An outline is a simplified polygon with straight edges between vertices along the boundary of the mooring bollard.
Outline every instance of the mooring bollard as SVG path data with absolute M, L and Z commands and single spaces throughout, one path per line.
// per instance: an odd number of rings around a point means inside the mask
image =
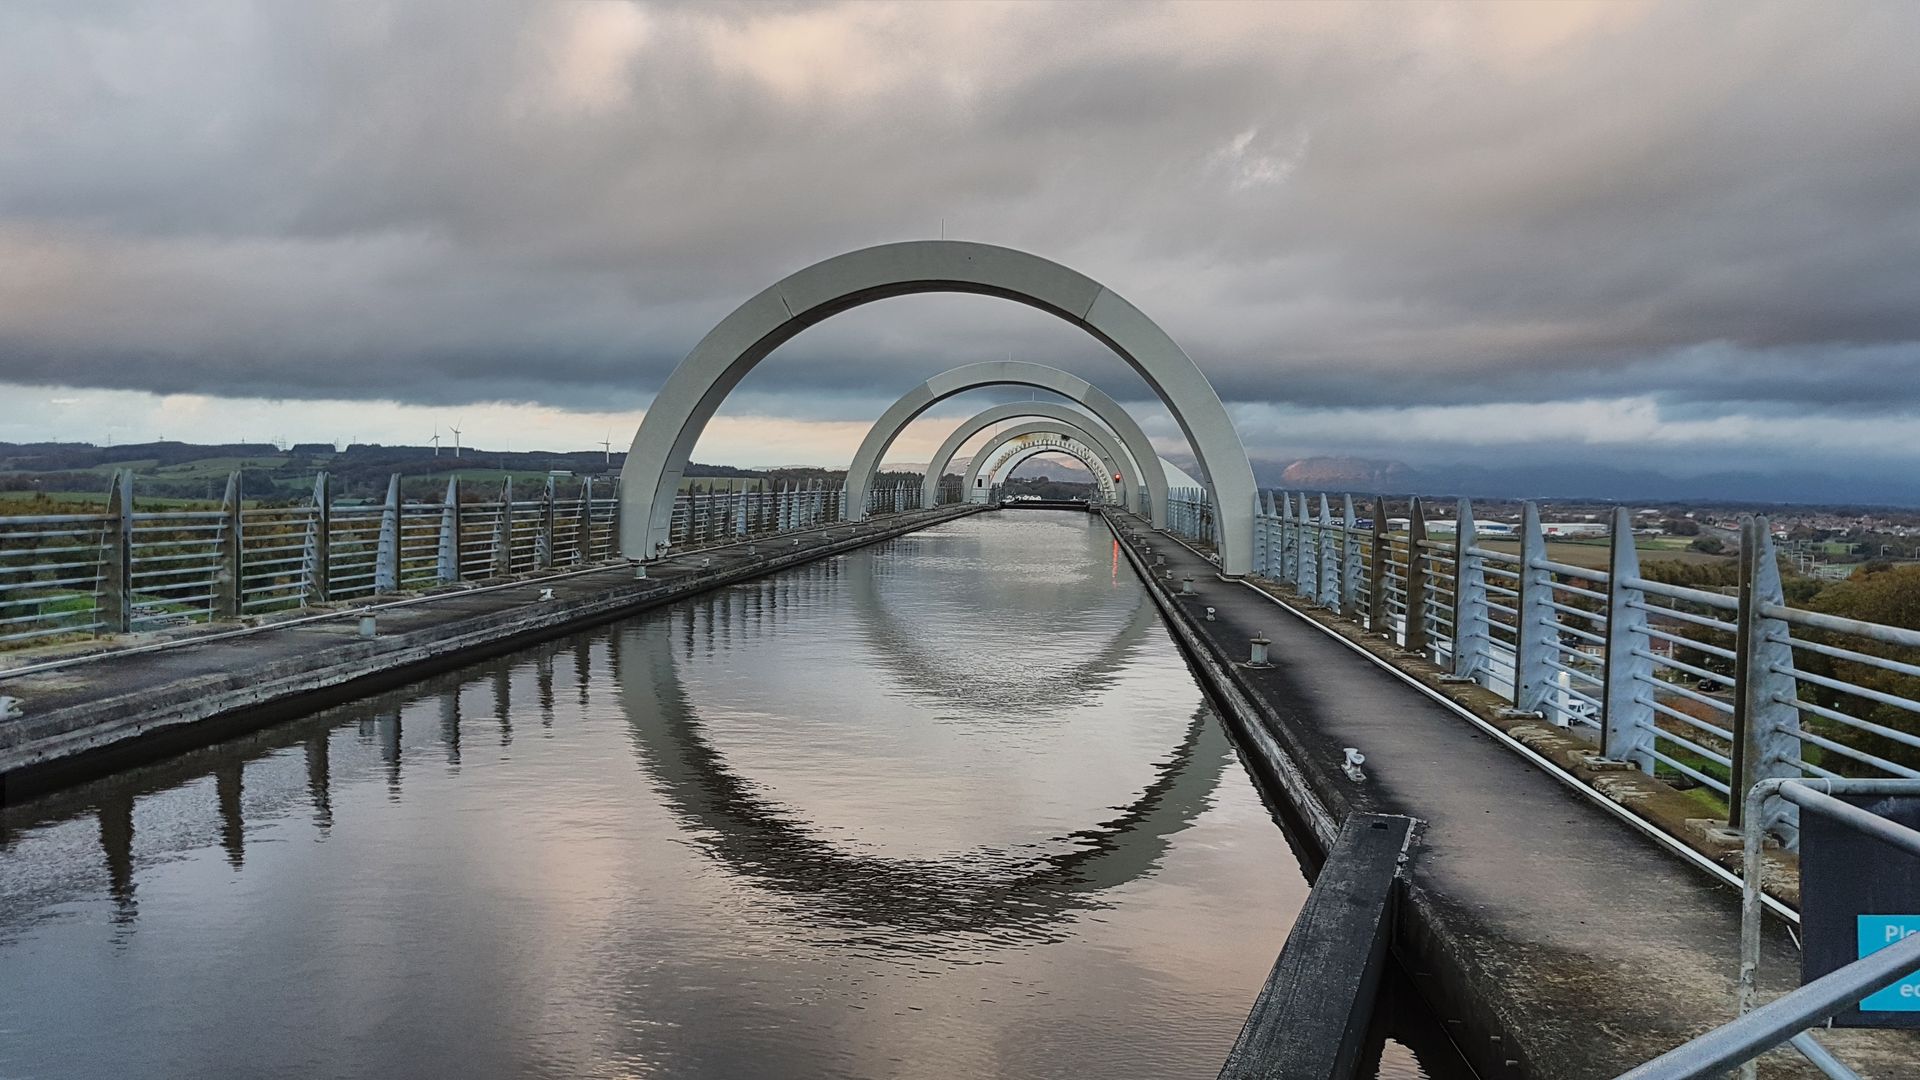
M 703 557 L 701 564 L 702 568 L 706 568 L 711 566 L 711 557 Z
M 1265 668 L 1271 666 L 1268 657 L 1268 648 L 1270 641 L 1261 634 L 1257 634 L 1250 642 L 1250 657 L 1246 666 L 1254 668 Z
M 1193 588 L 1193 578 L 1189 576 L 1182 577 L 1182 585 L 1180 594 L 1184 597 L 1191 597 L 1195 595 Z
M 554 589 L 550 587 L 542 589 L 538 598 L 541 602 L 554 600 Z
M 647 570 L 644 563 L 635 565 L 634 580 L 643 580 L 647 578 Z
M 358 636 L 363 639 L 373 639 L 376 635 L 377 630 L 376 623 L 376 615 L 370 611 L 364 611 L 359 618 L 358 631 Z
M 1205 610 L 1206 612 L 1205 617 L 1206 621 L 1215 621 L 1216 608 L 1209 606 Z

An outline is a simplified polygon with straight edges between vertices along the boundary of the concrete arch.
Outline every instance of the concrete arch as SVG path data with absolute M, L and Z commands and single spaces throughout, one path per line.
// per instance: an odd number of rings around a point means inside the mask
M 1052 435 L 1061 441 L 1032 445 L 1032 453 L 1023 455 L 1020 460 L 1046 452 L 1063 452 L 1075 457 L 1095 471 L 1097 480 L 1102 478 L 1098 471 L 1106 465 L 1097 452 L 1058 432 L 1056 421 L 1041 420 L 1018 425 L 996 434 L 973 459 L 965 478 L 963 488 L 970 500 L 981 486 L 982 472 L 1004 448 L 1021 441 Z M 1008 460 L 995 463 L 987 473 L 987 487 L 1008 471 Z M 1111 490 L 1111 484 L 1101 484 L 1103 493 Z M 1015 454 L 1030 447 L 1020 446 L 1015 448 Z
M 635 436 L 622 473 L 621 550 L 630 558 L 653 558 L 666 546 L 674 496 L 695 442 L 726 396 L 765 356 L 810 325 L 852 308 L 888 297 L 931 292 L 959 292 L 1000 297 L 1036 307 L 1085 330 L 1130 363 L 1167 406 L 1185 434 L 1212 489 L 1220 531 L 1221 565 L 1228 575 L 1250 571 L 1255 484 L 1244 448 L 1220 399 L 1199 369 L 1168 335 L 1130 303 L 1092 279 L 1059 264 L 1013 249 L 962 241 L 924 240 L 876 246 L 836 256 L 794 273 L 740 305 L 699 342 L 656 394 Z M 1156 498 L 1153 510 L 1158 520 L 1164 505 Z
M 1133 458 L 1094 418 L 1063 404 L 1048 402 L 1016 402 L 991 407 L 961 423 L 945 441 L 930 461 L 923 481 L 921 505 L 928 508 L 937 504 L 939 483 L 954 455 L 967 440 L 992 425 L 1015 419 L 1046 418 L 1054 421 L 1085 444 L 1099 452 L 1104 460 L 1115 463 L 1108 476 L 1118 471 L 1125 478 L 1134 478 L 1140 475 Z M 1126 498 L 1132 486 L 1131 480 L 1123 479 L 1121 504 L 1136 509 L 1135 501 Z
M 1091 471 L 1096 471 L 1100 468 L 1096 455 L 1073 439 L 1060 442 L 1034 442 L 1016 446 L 1004 455 L 1000 463 L 985 480 L 988 491 L 1003 484 L 1013 471 L 1030 459 L 1051 453 L 1062 454 L 1077 459 Z M 1101 500 L 1112 502 L 1106 486 L 1102 485 L 1100 492 Z
M 932 405 L 962 392 L 988 386 L 1022 386 L 1054 392 L 1081 406 L 1112 430 L 1135 467 L 1123 469 L 1124 505 L 1137 512 L 1141 509 L 1138 487 L 1144 482 L 1157 526 L 1163 526 L 1168 487 L 1164 470 L 1143 467 L 1157 465 L 1158 456 L 1143 430 L 1118 402 L 1085 380 L 1055 367 L 1021 361 L 995 361 L 960 366 L 935 376 L 896 400 L 869 430 L 849 468 L 847 483 L 849 491 L 865 492 L 885 453 L 901 430 Z M 850 499 L 856 514 L 863 512 L 864 499 Z
M 1095 476 L 1098 502 L 1113 503 L 1117 501 L 1112 483 L 1102 472 L 1105 462 L 1096 451 L 1075 439 L 1065 435 L 1041 433 L 1033 433 L 1016 442 L 1013 450 L 1007 453 L 986 479 L 988 489 L 1001 483 L 1016 468 L 1030 458 L 1050 453 L 1064 454 L 1081 462 Z

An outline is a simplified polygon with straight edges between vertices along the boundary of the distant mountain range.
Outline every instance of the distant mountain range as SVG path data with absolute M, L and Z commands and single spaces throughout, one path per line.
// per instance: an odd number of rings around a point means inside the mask
M 1721 472 L 1680 477 L 1654 471 L 1559 464 L 1527 464 L 1501 467 L 1441 466 L 1418 468 L 1401 461 L 1340 457 L 1313 457 L 1285 462 L 1254 462 L 1257 481 L 1264 487 L 1377 494 L 1424 494 L 1492 498 L 1586 500 L 1614 502 L 1702 502 L 1832 504 L 1920 506 L 1920 472 L 1911 478 L 1853 477 L 1810 472 L 1778 474 Z

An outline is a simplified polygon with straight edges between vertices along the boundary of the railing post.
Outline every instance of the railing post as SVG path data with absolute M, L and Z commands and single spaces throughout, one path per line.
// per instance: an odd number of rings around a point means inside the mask
M 398 591 L 399 581 L 400 531 L 400 475 L 392 473 L 383 509 L 376 555 L 374 589 L 376 595 Z
M 512 572 L 513 514 L 513 487 L 511 475 L 504 479 L 494 529 L 493 560 L 493 574 L 497 577 L 509 576 Z
M 1269 491 L 1267 499 L 1267 532 L 1266 577 L 1276 582 L 1284 580 L 1285 531 L 1280 508 L 1278 492 Z
M 1310 598 L 1311 592 L 1308 582 L 1311 576 L 1313 563 L 1311 521 L 1307 494 L 1303 491 L 1295 504 L 1294 527 L 1296 538 L 1292 585 L 1297 596 Z
M 115 472 L 110 491 L 107 519 L 103 531 L 104 555 L 98 603 L 104 633 L 124 633 L 130 631 L 133 594 L 131 582 L 133 521 L 133 473 L 129 468 Z
M 620 487 L 617 476 L 615 477 L 610 498 L 612 504 L 609 511 L 608 523 L 608 538 L 607 553 L 609 560 L 619 559 L 620 555 L 617 534 L 622 502 Z
M 312 495 L 312 510 L 305 538 L 304 564 L 306 586 L 305 604 L 329 603 L 330 593 L 331 493 L 330 474 L 322 470 L 315 477 Z
M 461 526 L 459 480 L 457 476 L 449 478 L 444 497 L 437 547 L 436 578 L 441 583 L 450 583 L 458 581 L 460 576 Z
M 744 488 L 737 488 L 733 495 L 734 519 L 734 533 L 736 538 L 748 536 L 749 528 L 748 512 L 749 502 L 749 491 Z
M 1743 517 L 1741 534 L 1731 777 L 1729 798 L 1731 827 L 1746 828 L 1742 818 L 1747 795 L 1760 780 L 1800 777 L 1799 712 L 1790 702 L 1798 695 L 1788 623 L 1768 613 L 1768 608 L 1786 605 L 1769 523 L 1766 517 Z M 1798 807 L 1774 797 L 1767 800 L 1759 829 L 1777 831 L 1789 846 L 1797 846 Z
M 536 566 L 540 569 L 550 569 L 554 563 L 554 548 L 556 513 L 557 478 L 550 474 L 546 479 L 542 495 L 541 526 L 536 543 Z
M 219 536 L 219 565 L 213 584 L 213 614 L 215 618 L 236 619 L 242 615 L 242 602 L 244 562 L 241 504 L 241 472 L 237 470 L 230 474 L 222 503 Z
M 1298 559 L 1299 547 L 1297 521 L 1294 513 L 1292 492 L 1281 491 L 1281 510 L 1280 579 L 1292 586 L 1298 581 Z
M 1319 497 L 1318 506 L 1320 523 L 1317 543 L 1319 562 L 1316 584 L 1318 588 L 1317 602 L 1324 607 L 1337 610 L 1340 600 L 1339 553 L 1332 541 L 1335 531 L 1328 501 L 1323 492 Z
M 1477 528 L 1469 500 L 1461 498 L 1457 506 L 1454 550 L 1453 673 L 1457 678 L 1472 679 L 1484 671 L 1490 675 L 1491 611 L 1488 607 L 1483 558 L 1474 552 L 1477 541 Z
M 1391 550 L 1386 529 L 1386 517 L 1384 497 L 1376 496 L 1372 514 L 1370 543 L 1371 547 L 1368 565 L 1368 601 L 1367 628 L 1370 632 L 1383 634 L 1391 639 L 1392 632 L 1386 583 L 1389 576 L 1388 560 Z
M 1300 502 L 1300 513 L 1302 533 L 1305 538 L 1301 563 L 1300 595 L 1310 602 L 1317 602 L 1320 589 L 1319 577 L 1324 559 L 1322 547 L 1325 539 L 1324 524 L 1311 507 L 1307 495 L 1303 493 Z
M 1427 575 L 1424 544 L 1427 538 L 1423 504 L 1416 495 L 1410 501 L 1406 566 L 1406 610 L 1404 624 L 1403 644 L 1405 649 L 1426 659 L 1428 651 L 1428 638 L 1426 625 Z
M 575 564 L 586 564 L 594 562 L 593 539 L 593 476 L 584 477 L 578 504 L 579 508 L 576 520 Z
M 1514 711 L 1543 714 L 1551 723 L 1567 727 L 1567 718 L 1556 699 L 1557 671 L 1549 661 L 1558 659 L 1558 626 L 1552 606 L 1552 574 L 1545 567 L 1546 545 L 1536 504 L 1527 501 L 1523 506 L 1517 607 L 1516 646 L 1514 666 Z
M 1266 493 L 1256 489 L 1253 497 L 1254 535 L 1253 572 L 1263 577 L 1268 577 L 1267 556 L 1269 543 L 1267 501 Z
M 1360 572 L 1359 552 L 1355 542 L 1356 518 L 1352 494 L 1343 494 L 1342 506 L 1341 545 L 1341 566 L 1338 599 L 1340 613 L 1350 618 L 1356 618 L 1358 580 Z
M 1639 563 L 1633 541 L 1631 514 L 1626 507 L 1615 507 L 1611 529 L 1607 613 L 1607 644 L 1603 679 L 1602 750 L 1608 759 L 1631 762 L 1645 772 L 1653 773 L 1654 760 L 1651 754 L 1655 716 L 1651 703 L 1653 678 L 1651 649 L 1643 591 L 1629 584 L 1639 578 Z

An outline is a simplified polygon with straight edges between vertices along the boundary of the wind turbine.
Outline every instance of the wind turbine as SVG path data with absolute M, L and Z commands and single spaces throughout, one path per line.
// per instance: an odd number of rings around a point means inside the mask
M 611 453 L 610 449 L 611 441 L 611 429 L 608 430 L 606 438 L 601 442 L 605 456 L 605 462 L 610 465 L 611 459 Z
M 451 426 L 451 432 L 454 437 L 454 454 L 457 459 L 461 456 L 461 445 L 460 440 L 461 430 L 457 425 Z
M 438 457 L 440 450 L 440 437 L 436 426 L 433 434 L 429 440 L 434 449 L 434 456 Z

